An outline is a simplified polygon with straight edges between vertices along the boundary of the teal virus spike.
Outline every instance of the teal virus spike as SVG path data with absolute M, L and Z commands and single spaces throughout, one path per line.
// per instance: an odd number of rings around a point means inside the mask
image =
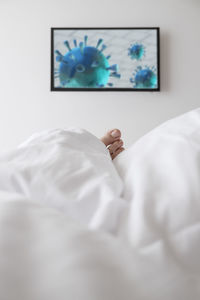
M 84 39 L 84 43 L 86 47 L 87 45 L 88 36 L 85 36 Z
M 64 43 L 66 47 L 67 47 L 70 52 L 71 50 L 71 49 L 70 45 L 68 41 L 65 41 Z
M 96 49 L 97 48 L 102 44 L 103 40 L 104 39 L 99 39 L 97 43 Z
M 132 83 L 134 88 L 136 88 L 141 89 L 139 88 L 145 89 L 147 88 L 152 89 L 157 87 L 157 80 L 156 69 L 155 67 L 149 68 L 151 67 L 145 66 L 143 69 L 140 65 L 139 68 L 138 66 L 133 74 L 135 76 L 132 78 L 130 78 L 130 82 Z
M 118 66 L 119 65 L 115 64 L 111 66 L 110 66 L 106 69 L 111 70 L 113 70 L 111 71 L 117 72 L 118 68 Z
M 128 57 L 129 55 L 131 59 L 141 60 L 144 57 L 145 53 L 145 48 L 142 44 L 138 43 L 134 43 L 136 44 L 132 44 L 128 50 Z
M 56 59 L 56 61 L 61 62 L 63 58 L 63 55 L 57 50 L 54 52 L 57 54 Z
M 116 72 L 114 72 L 110 74 L 111 77 L 120 78 L 122 76 Z
M 59 50 L 55 51 L 56 56 L 56 60 L 58 64 L 54 79 L 59 80 L 59 86 L 63 88 L 69 88 L 73 87 L 80 88 L 103 88 L 107 86 L 109 87 L 113 86 L 109 79 L 114 78 L 119 79 L 120 75 L 118 72 L 118 65 L 116 64 L 110 65 L 108 61 L 111 57 L 110 55 L 106 56 L 102 53 L 107 47 L 103 44 L 100 50 L 98 48 L 102 43 L 104 39 L 99 39 L 97 43 L 96 47 L 90 46 L 87 45 L 88 38 L 86 35 L 84 38 L 84 42 L 80 42 L 78 47 L 76 39 L 73 40 L 74 48 L 71 49 L 69 42 L 65 41 L 64 43 L 68 49 L 68 52 L 64 55 L 61 54 Z
M 75 38 L 74 41 L 74 46 L 77 47 L 77 42 Z
M 80 42 L 79 45 L 81 53 L 83 54 L 84 45 L 83 42 Z
M 100 52 L 102 52 L 106 49 L 106 45 L 103 44 L 101 49 Z

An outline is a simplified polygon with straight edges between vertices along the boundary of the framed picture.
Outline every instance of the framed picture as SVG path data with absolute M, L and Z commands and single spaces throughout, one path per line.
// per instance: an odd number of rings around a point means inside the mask
M 84 28 L 51 28 L 51 91 L 160 91 L 159 37 L 159 27 L 127 28 Z

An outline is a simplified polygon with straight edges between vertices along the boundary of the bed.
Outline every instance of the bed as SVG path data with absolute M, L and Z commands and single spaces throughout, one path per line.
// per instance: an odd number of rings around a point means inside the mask
M 80 128 L 55 129 L 35 134 L 15 149 L 0 156 L 0 299 L 5 300 L 110 300 L 177 300 L 200 299 L 200 127 L 200 108 L 168 121 L 151 131 L 118 156 L 115 160 L 111 161 L 107 148 L 92 134 Z

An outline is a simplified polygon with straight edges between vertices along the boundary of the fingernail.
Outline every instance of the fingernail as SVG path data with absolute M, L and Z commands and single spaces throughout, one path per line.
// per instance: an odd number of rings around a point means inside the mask
M 121 136 L 120 135 L 118 131 L 117 130 L 113 130 L 111 133 L 111 136 L 114 138 Z

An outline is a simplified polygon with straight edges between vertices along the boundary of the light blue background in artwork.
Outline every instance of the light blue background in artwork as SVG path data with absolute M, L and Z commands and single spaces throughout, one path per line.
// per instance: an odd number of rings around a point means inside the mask
M 118 72 L 122 75 L 120 79 L 111 77 L 109 81 L 113 83 L 113 87 L 120 88 L 133 88 L 133 84 L 129 80 L 137 66 L 141 65 L 143 68 L 146 64 L 150 67 L 157 67 L 157 55 L 156 34 L 156 30 L 147 30 L 143 29 L 137 30 L 117 30 L 54 30 L 54 49 L 59 51 L 64 55 L 68 50 L 63 42 L 66 40 L 68 40 L 72 48 L 74 47 L 73 40 L 77 39 L 78 45 L 80 41 L 84 41 L 84 36 L 88 34 L 88 40 L 87 45 L 95 47 L 99 38 L 103 38 L 104 44 L 108 47 L 103 51 L 104 55 L 112 55 L 109 61 L 110 65 L 114 64 L 118 64 L 119 68 Z M 128 55 L 128 49 L 132 43 L 142 43 L 145 48 L 145 56 L 141 61 L 133 60 Z M 55 87 L 60 86 L 59 79 L 55 79 Z M 56 54 L 54 57 L 55 68 L 58 68 L 59 64 L 55 59 Z

